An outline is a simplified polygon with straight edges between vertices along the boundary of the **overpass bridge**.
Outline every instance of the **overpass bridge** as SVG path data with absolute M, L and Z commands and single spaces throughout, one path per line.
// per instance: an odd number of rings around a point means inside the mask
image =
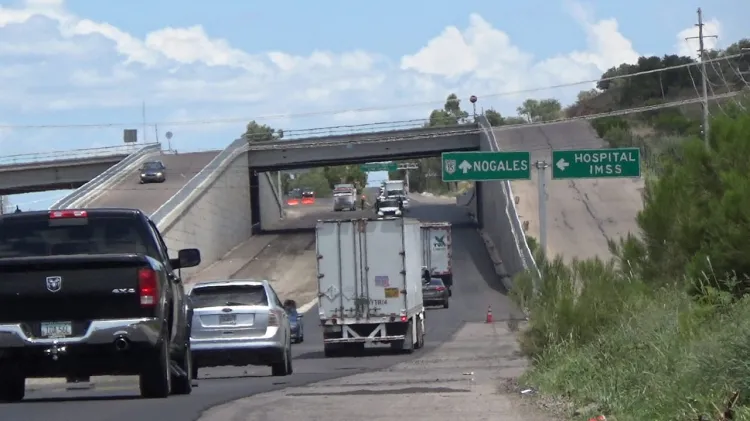
M 186 275 L 194 276 L 222 262 L 236 250 L 247 250 L 250 244 L 270 233 L 277 235 L 287 228 L 311 229 L 315 220 L 324 217 L 342 217 L 316 208 L 293 210 L 286 209 L 271 172 L 287 169 L 435 156 L 445 151 L 466 150 L 490 151 L 536 149 L 535 154 L 547 154 L 552 147 L 559 149 L 561 145 L 603 145 L 586 122 L 579 121 L 546 125 L 493 129 L 481 116 L 476 124 L 439 128 L 399 128 L 395 130 L 366 132 L 359 127 L 353 133 L 323 133 L 316 136 L 295 136 L 291 139 L 247 144 L 247 139 L 238 139 L 223 150 L 163 156 L 170 170 L 168 182 L 162 185 L 139 185 L 127 166 L 116 167 L 95 183 L 83 186 L 69 197 L 55 204 L 56 208 L 94 206 L 139 207 L 150 213 L 164 235 L 170 248 L 200 247 L 204 255 L 204 262 Z M 475 188 L 458 199 L 460 207 L 473 216 L 474 223 L 483 230 L 491 252 L 497 252 L 498 272 L 512 274 L 536 266 L 526 241 L 522 221 L 537 219 L 529 206 L 523 207 L 523 215 L 516 207 L 514 193 L 521 193 L 519 204 L 524 204 L 537 193 L 523 184 L 499 181 L 477 183 Z M 623 180 L 600 180 L 596 186 L 570 182 L 549 183 L 551 197 L 561 197 L 576 189 L 582 190 L 571 199 L 590 206 L 562 207 L 553 217 L 552 227 L 559 227 L 559 238 L 575 237 L 576 233 L 604 237 L 631 230 L 634 215 L 625 217 L 626 211 L 610 206 L 605 199 L 594 202 L 591 198 L 605 190 L 614 192 L 625 185 L 610 186 L 608 182 L 623 183 Z M 566 254 L 575 253 L 579 243 L 559 241 Z M 613 218 L 623 220 L 615 231 L 601 227 Z M 568 230 L 566 223 L 573 220 L 580 225 Z M 252 255 L 244 255 L 236 259 L 252 259 Z M 548 238 L 554 239 L 556 234 L 549 232 Z
M 0 195 L 9 195 L 43 191 L 66 189 L 77 189 L 98 176 L 114 165 L 145 148 L 153 149 L 154 145 L 125 146 L 94 148 L 67 151 L 49 152 L 37 154 L 25 154 L 0 157 Z

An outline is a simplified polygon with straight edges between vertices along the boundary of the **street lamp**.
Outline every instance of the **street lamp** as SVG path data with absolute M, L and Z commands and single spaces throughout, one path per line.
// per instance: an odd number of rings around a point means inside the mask
M 473 108 L 473 113 L 474 119 L 476 122 L 476 103 L 478 99 L 475 95 L 471 95 L 469 100 L 472 104 Z

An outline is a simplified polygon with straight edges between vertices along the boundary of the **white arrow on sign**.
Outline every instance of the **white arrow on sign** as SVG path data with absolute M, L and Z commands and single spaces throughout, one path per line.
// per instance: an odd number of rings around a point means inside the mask
M 562 171 L 564 171 L 570 164 L 562 158 L 561 159 L 557 161 L 556 166 Z
M 472 165 L 467 161 L 465 160 L 460 163 L 459 168 L 460 169 L 462 170 L 463 174 L 467 174 L 467 173 L 472 167 Z

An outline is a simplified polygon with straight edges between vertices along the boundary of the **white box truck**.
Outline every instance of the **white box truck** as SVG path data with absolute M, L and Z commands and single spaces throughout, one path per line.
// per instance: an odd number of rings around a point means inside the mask
M 448 289 L 450 295 L 452 295 L 453 278 L 452 269 L 452 248 L 451 225 L 449 222 L 421 222 L 422 260 L 424 269 L 428 270 L 432 278 L 440 278 Z
M 391 180 L 384 182 L 383 190 L 383 197 L 397 197 L 401 199 L 403 205 L 403 209 L 408 211 L 410 207 L 410 203 L 404 180 Z
M 324 351 L 326 357 L 336 356 L 342 353 L 355 354 L 362 351 L 366 344 L 390 344 L 392 349 L 410 352 L 423 346 L 425 329 L 424 325 L 425 315 L 422 293 L 421 269 L 422 263 L 420 222 L 414 219 L 392 218 L 379 219 L 323 220 L 317 222 L 316 229 L 319 315 L 323 333 Z
M 338 184 L 334 186 L 333 193 L 333 199 L 334 203 L 333 208 L 334 211 L 341 211 L 343 210 L 356 211 L 357 201 L 357 190 L 353 184 Z

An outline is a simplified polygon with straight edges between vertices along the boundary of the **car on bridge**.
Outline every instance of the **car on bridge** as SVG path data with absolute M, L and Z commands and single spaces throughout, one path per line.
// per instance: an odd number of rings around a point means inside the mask
M 140 169 L 140 184 L 152 183 L 154 182 L 158 183 L 162 183 L 166 181 L 166 172 L 167 168 L 162 161 L 149 161 L 144 163 Z
M 173 394 L 189 394 L 192 390 L 191 371 L 192 364 L 189 337 L 192 312 L 177 271 L 182 268 L 195 267 L 200 263 L 200 252 L 196 249 L 179 250 L 176 258 L 170 259 L 166 245 L 155 225 L 142 211 L 134 209 L 47 210 L 0 215 L 0 359 L 0 402 L 21 401 L 25 395 L 26 378 L 64 377 L 74 379 L 106 375 L 138 375 L 141 395 L 148 398 L 163 398 Z
M 292 374 L 292 330 L 289 315 L 268 281 L 264 280 L 219 280 L 199 282 L 192 287 L 189 296 L 194 309 L 190 342 L 193 355 L 193 368 L 192 377 L 197 379 L 199 367 L 230 366 L 265 365 L 271 367 L 273 376 L 286 376 Z

